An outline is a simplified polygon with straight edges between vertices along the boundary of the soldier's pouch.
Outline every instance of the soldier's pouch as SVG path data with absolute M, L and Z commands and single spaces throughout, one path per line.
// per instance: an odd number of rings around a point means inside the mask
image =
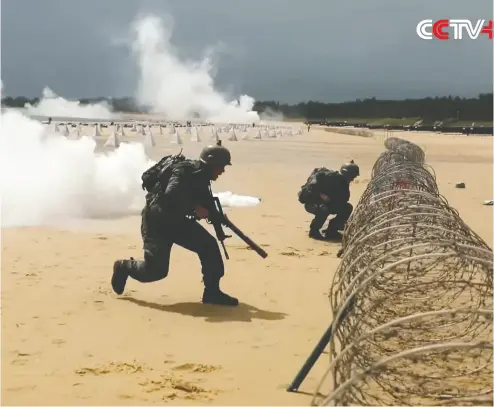
M 299 202 L 303 204 L 307 204 L 310 200 L 310 193 L 309 193 L 307 185 L 303 185 L 305 186 L 302 186 L 298 193 L 298 198 Z
M 171 222 L 172 218 L 162 206 L 157 204 L 152 204 L 146 206 L 142 214 L 142 234 L 153 238 L 158 237 L 162 234 L 167 232 L 172 227 L 167 225 Z

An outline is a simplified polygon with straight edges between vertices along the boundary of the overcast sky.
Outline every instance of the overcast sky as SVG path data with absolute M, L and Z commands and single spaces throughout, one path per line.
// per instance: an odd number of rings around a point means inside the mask
M 378 98 L 398 98 L 446 95 L 475 96 L 479 93 L 493 91 L 493 42 L 486 39 L 455 41 L 426 41 L 418 38 L 414 29 L 420 20 L 445 18 L 492 19 L 493 11 L 492 0 L 175 0 L 1 0 L 1 74 L 5 93 L 10 95 L 39 96 L 45 85 L 66 98 L 105 96 L 133 96 L 136 88 L 137 74 L 135 63 L 125 47 L 115 45 L 117 39 L 127 35 L 131 21 L 140 13 L 153 13 L 159 16 L 172 15 L 174 22 L 172 40 L 183 56 L 200 58 L 207 46 L 219 46 L 217 81 L 218 87 L 235 95 L 245 93 L 259 100 L 278 100 L 291 103 L 309 100 L 336 102 L 374 96 Z

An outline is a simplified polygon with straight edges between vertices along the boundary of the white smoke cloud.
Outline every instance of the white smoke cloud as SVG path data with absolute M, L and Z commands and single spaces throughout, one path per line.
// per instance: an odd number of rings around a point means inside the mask
M 28 114 L 33 115 L 51 117 L 76 118 L 99 119 L 111 119 L 116 118 L 119 116 L 112 112 L 110 107 L 107 102 L 102 102 L 93 104 L 83 105 L 78 101 L 69 101 L 57 95 L 50 89 L 47 86 L 43 91 L 42 98 L 37 104 L 33 105 L 26 103 L 25 108 Z
M 215 90 L 210 55 L 199 61 L 184 61 L 180 59 L 174 47 L 171 43 L 172 29 L 172 23 L 165 25 L 161 19 L 155 16 L 145 16 L 135 20 L 132 26 L 132 47 L 140 73 L 137 94 L 137 99 L 142 105 L 150 106 L 155 113 L 162 113 L 170 120 L 184 120 L 193 119 L 195 114 L 199 114 L 201 119 L 213 122 L 251 123 L 259 120 L 258 114 L 252 110 L 254 103 L 254 99 L 246 95 L 240 96 L 238 100 L 228 100 L 226 96 Z
M 250 207 L 257 206 L 261 201 L 261 199 L 257 197 L 246 196 L 233 194 L 231 191 L 221 192 L 212 194 L 218 197 L 223 207 Z
M 147 158 L 143 145 L 139 143 L 123 143 L 114 151 L 107 153 L 95 153 L 96 142 L 90 137 L 73 140 L 68 139 L 39 122 L 28 117 L 18 111 L 12 110 L 1 113 L 0 144 L 0 174 L 1 220 L 2 227 L 52 225 L 62 225 L 75 219 L 106 218 L 138 213 L 144 204 L 144 193 L 141 188 L 141 176 L 144 171 L 155 163 Z M 257 198 L 220 192 L 217 195 L 224 206 L 235 207 L 256 206 L 261 201 Z
M 144 203 L 144 193 L 141 188 L 141 174 L 154 163 L 147 158 L 143 145 L 123 143 L 113 153 L 95 153 L 96 142 L 90 136 L 71 141 L 48 127 L 16 110 L 7 110 L 1 112 L 0 145 L 0 175 L 1 217 L 2 227 L 52 225 L 59 225 L 75 219 L 96 218 L 106 218 L 138 212 Z M 244 95 L 237 100 L 229 101 L 226 97 L 215 90 L 211 72 L 211 60 L 207 57 L 198 62 L 185 62 L 180 60 L 170 43 L 171 33 L 157 17 L 146 17 L 135 22 L 133 26 L 135 36 L 133 45 L 140 70 L 138 98 L 141 103 L 152 106 L 154 111 L 163 113 L 169 118 L 177 120 L 192 119 L 194 113 L 199 113 L 202 119 L 217 122 L 241 122 L 248 123 L 259 120 L 257 113 L 252 110 L 254 99 Z M 77 101 L 69 101 L 59 96 L 45 87 L 41 101 L 35 105 L 25 104 L 27 115 L 54 117 L 102 119 L 117 118 L 106 103 L 82 105 Z M 231 207 L 255 206 L 261 201 L 257 198 L 237 195 L 227 192 L 217 194 L 223 205 Z M 2 81 L 0 91 L 4 91 Z
M 263 121 L 282 121 L 284 120 L 284 116 L 282 112 L 274 110 L 269 107 L 266 107 L 264 111 L 260 112 L 260 119 Z
M 142 207 L 144 195 L 140 185 L 140 175 L 153 163 L 148 160 L 141 144 L 123 144 L 113 152 L 106 154 L 98 154 L 94 153 L 95 141 L 87 136 L 77 140 L 70 140 L 57 133 L 52 133 L 41 123 L 29 118 L 17 111 L 8 111 L 1 114 L 0 148 L 0 195 L 2 199 L 1 215 L 2 226 L 27 226 L 59 224 L 71 219 L 96 217 L 101 218 L 127 214 L 138 210 Z

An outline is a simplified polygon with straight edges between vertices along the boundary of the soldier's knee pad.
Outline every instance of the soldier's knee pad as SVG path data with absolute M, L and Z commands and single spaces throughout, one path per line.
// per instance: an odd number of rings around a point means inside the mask
M 164 255 L 164 252 L 161 256 L 159 252 L 151 251 L 145 251 L 144 259 L 145 259 L 145 269 L 146 274 L 152 276 L 157 280 L 164 278 L 168 275 L 169 267 L 169 256 Z
M 168 264 L 164 265 L 159 263 L 154 263 L 148 264 L 146 261 L 146 270 L 149 275 L 153 276 L 155 280 L 159 280 L 164 278 L 167 277 L 168 273 Z

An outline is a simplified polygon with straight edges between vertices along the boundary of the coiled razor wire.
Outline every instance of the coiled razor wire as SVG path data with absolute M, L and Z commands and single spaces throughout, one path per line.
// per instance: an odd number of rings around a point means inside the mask
M 330 365 L 313 399 L 313 405 L 493 405 L 492 374 L 492 326 L 493 322 L 492 301 L 493 252 L 491 248 L 461 220 L 460 216 L 439 193 L 433 170 L 424 163 L 425 154 L 417 145 L 397 138 L 388 138 L 385 144 L 387 151 L 383 152 L 374 165 L 371 180 L 346 226 L 343 241 L 343 253 L 340 265 L 335 274 L 330 293 L 330 299 L 333 311 L 333 325 L 330 343 Z

